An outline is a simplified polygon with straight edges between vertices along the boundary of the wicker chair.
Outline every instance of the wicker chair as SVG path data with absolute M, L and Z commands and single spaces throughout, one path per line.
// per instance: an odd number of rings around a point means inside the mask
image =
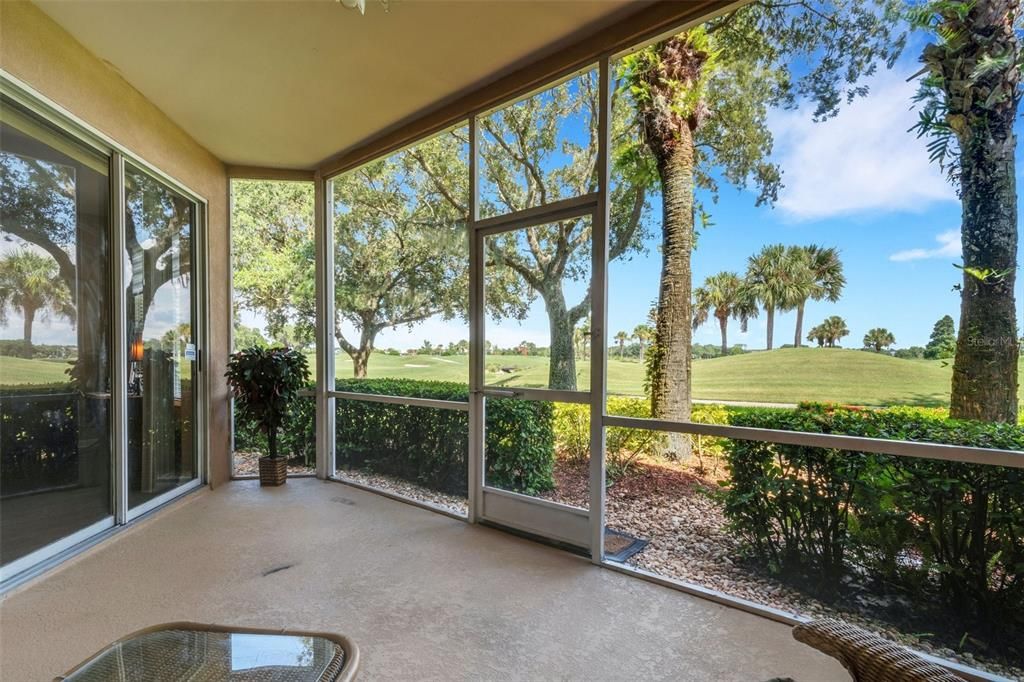
M 945 668 L 929 662 L 906 648 L 858 627 L 833 619 L 819 619 L 795 626 L 792 631 L 795 639 L 835 658 L 846 668 L 855 682 L 964 682 L 963 678 L 955 675 Z

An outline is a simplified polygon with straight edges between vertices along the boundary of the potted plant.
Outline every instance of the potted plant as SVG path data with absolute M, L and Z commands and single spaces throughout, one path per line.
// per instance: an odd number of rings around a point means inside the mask
M 300 391 L 308 385 L 309 371 L 306 357 L 297 350 L 287 347 L 268 348 L 250 347 L 230 355 L 226 377 L 237 406 L 246 419 L 254 421 L 268 438 L 268 454 L 259 460 L 260 484 L 264 486 L 276 486 L 284 483 L 287 475 L 287 457 L 278 455 L 277 446 L 277 431 L 289 414 L 292 403 Z

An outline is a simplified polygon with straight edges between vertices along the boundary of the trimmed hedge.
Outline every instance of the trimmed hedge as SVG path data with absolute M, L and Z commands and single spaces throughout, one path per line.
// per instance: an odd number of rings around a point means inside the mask
M 78 394 L 65 388 L 59 392 L 55 390 L 28 390 L 12 391 L 6 388 L 0 398 L 0 494 L 8 495 L 70 485 L 78 483 L 79 437 L 78 428 L 80 411 L 84 402 Z
M 355 467 L 395 476 L 437 491 L 465 496 L 468 489 L 468 412 L 455 410 L 338 399 L 336 417 L 336 462 L 338 467 Z M 553 488 L 554 437 L 552 405 L 548 403 L 507 399 L 488 399 L 486 414 L 487 481 L 489 485 L 527 494 L 536 494 Z M 468 387 L 459 383 L 392 379 L 346 379 L 336 381 L 336 390 L 341 391 L 459 401 L 468 401 Z M 308 463 L 315 460 L 315 401 L 309 397 L 300 400 L 282 429 L 281 444 L 286 451 L 305 456 Z M 266 438 L 236 414 L 235 444 L 237 449 L 261 449 L 266 447 Z
M 1020 622 L 1024 609 L 1024 470 L 1012 468 L 730 439 L 725 446 L 731 479 L 721 493 L 727 518 L 755 557 L 777 572 L 794 570 L 821 580 L 821 587 L 837 590 L 844 575 L 853 570 L 915 592 L 936 593 L 972 622 Z M 737 426 L 972 446 L 1024 451 L 1024 429 L 1016 425 L 958 421 L 912 409 L 862 410 L 807 404 L 796 410 L 763 409 L 731 413 L 729 422 Z

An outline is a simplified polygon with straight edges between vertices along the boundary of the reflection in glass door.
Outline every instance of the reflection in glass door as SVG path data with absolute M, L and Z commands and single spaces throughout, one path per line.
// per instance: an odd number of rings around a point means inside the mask
M 0 104 L 0 311 L 0 572 L 3 579 L 112 524 L 111 381 L 109 202 L 109 159 L 83 146 L 5 97 Z
M 198 477 L 195 439 L 194 364 L 197 357 L 194 320 L 195 313 L 194 240 L 196 213 L 193 202 L 141 170 L 125 166 L 125 259 L 127 358 L 127 480 L 129 508 L 135 508 Z

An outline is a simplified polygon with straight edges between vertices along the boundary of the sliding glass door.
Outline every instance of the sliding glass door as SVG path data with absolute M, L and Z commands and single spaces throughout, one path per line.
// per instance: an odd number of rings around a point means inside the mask
M 199 231 L 202 204 L 154 173 L 126 160 L 118 150 L 86 133 L 72 137 L 59 115 L 40 116 L 33 100 L 5 88 L 0 108 L 0 482 L 0 583 L 56 556 L 100 532 L 139 515 L 201 482 L 199 439 L 200 302 Z
M 4 99 L 0 127 L 0 351 L 0 559 L 5 568 L 33 563 L 32 554 L 48 546 L 112 524 L 111 290 L 109 159 L 83 146 L 25 110 Z
M 193 284 L 195 204 L 142 170 L 129 165 L 125 169 L 125 254 L 127 374 L 127 488 L 129 508 L 136 508 L 197 477 L 195 438 L 195 402 L 193 398 L 193 366 L 197 358 L 194 334 L 195 290 Z

